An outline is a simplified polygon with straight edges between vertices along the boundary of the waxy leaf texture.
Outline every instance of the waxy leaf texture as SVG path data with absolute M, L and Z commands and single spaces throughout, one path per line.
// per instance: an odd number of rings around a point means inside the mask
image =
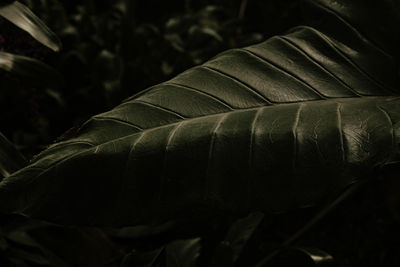
M 202 65 L 193 68 L 164 83 L 152 87 L 128 99 L 112 110 L 95 116 L 85 123 L 73 138 L 54 144 L 37 156 L 30 165 L 16 172 L 0 183 L 0 210 L 19 213 L 64 224 L 115 226 L 145 224 L 173 218 L 175 214 L 197 208 L 238 212 L 262 211 L 268 213 L 283 212 L 302 207 L 320 206 L 334 199 L 349 186 L 368 177 L 373 169 L 398 159 L 400 107 L 399 91 L 397 87 L 397 62 L 390 54 L 367 38 L 328 5 L 333 1 L 318 1 L 317 6 L 325 20 L 317 25 L 299 26 L 286 33 L 256 45 L 224 52 Z

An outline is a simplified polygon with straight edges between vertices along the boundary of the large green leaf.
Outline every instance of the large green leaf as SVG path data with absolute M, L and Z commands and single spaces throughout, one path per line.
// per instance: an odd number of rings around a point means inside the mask
M 284 35 L 274 37 L 260 44 L 224 52 L 202 65 L 191 69 L 169 81 L 152 87 L 128 99 L 112 110 L 95 116 L 83 125 L 75 137 L 53 145 L 38 155 L 29 166 L 11 175 L 0 184 L 0 210 L 19 213 L 62 223 L 97 225 L 133 225 L 166 220 L 183 211 L 225 210 L 236 212 L 262 211 L 267 213 L 282 212 L 301 207 L 320 206 L 330 202 L 350 185 L 368 176 L 373 168 L 398 159 L 400 100 L 397 85 L 397 62 L 386 49 L 376 45 L 374 37 L 368 38 L 330 8 L 338 1 L 320 1 L 322 22 L 294 28 Z M 343 3 L 343 10 L 348 11 Z
M 55 34 L 32 12 L 29 8 L 17 1 L 7 1 L 4 3 L 0 4 L 0 15 L 31 35 L 31 36 L 44 45 L 50 48 L 55 51 L 59 51 L 61 48 L 61 43 L 56 34 Z

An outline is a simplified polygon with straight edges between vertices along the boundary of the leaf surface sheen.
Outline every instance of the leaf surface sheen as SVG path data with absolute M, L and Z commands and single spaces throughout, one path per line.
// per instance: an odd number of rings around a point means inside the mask
M 365 38 L 345 21 L 329 13 L 327 23 L 318 26 L 300 26 L 257 45 L 226 51 L 202 65 L 188 70 L 169 81 L 152 87 L 128 99 L 112 110 L 95 116 L 85 123 L 75 137 L 53 145 L 38 155 L 29 166 L 14 173 L 0 184 L 0 209 L 67 224 L 100 225 L 118 226 L 157 222 L 173 217 L 178 212 L 204 206 L 214 209 L 238 212 L 261 211 L 268 213 L 288 211 L 292 209 L 310 206 L 319 206 L 333 199 L 349 185 L 368 176 L 372 169 L 398 156 L 400 100 L 393 71 L 396 63 L 393 58 Z
M 15 25 L 28 33 L 39 42 L 56 52 L 61 49 L 61 43 L 56 34 L 51 31 L 29 8 L 18 1 L 7 1 L 0 5 L 0 15 Z
M 63 78 L 59 72 L 53 68 L 46 64 L 36 59 L 28 57 L 4 52 L 0 52 L 0 69 L 1 69 L 19 76 L 22 79 L 33 84 L 42 86 L 48 88 L 58 88 L 62 87 L 64 83 Z

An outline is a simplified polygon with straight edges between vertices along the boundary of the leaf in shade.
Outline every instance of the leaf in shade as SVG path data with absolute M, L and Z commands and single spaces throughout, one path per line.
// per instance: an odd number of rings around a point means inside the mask
M 211 267 L 230 267 L 234 266 L 234 252 L 232 247 L 231 244 L 225 241 L 221 241 L 217 246 L 214 251 L 214 254 L 212 258 Z
M 45 266 L 51 266 L 50 262 L 42 255 L 40 253 L 36 252 L 32 252 L 25 249 L 15 247 L 11 247 L 7 252 L 6 256 L 8 260 L 13 261 L 14 259 L 18 261 L 21 261 L 20 265 L 15 265 L 17 266 L 30 266 L 34 265 Z
M 12 173 L 26 166 L 27 162 L 23 156 L 7 138 L 1 133 L 0 134 L 0 174 L 4 176 L 2 177 L 6 177 L 8 176 Z
M 85 228 L 63 227 L 52 225 L 42 227 L 38 227 L 29 231 L 30 236 L 44 249 L 49 259 L 57 259 L 68 266 L 105 266 L 109 263 L 121 258 L 123 254 L 101 229 L 95 228 Z
M 332 267 L 336 266 L 333 257 L 329 254 L 322 250 L 315 248 L 298 247 L 294 248 L 290 248 L 284 249 L 274 257 L 271 261 L 264 265 L 259 267 L 265 266 L 282 267 L 286 266 L 309 267 Z
M 0 69 L 13 73 L 28 81 L 38 85 L 55 88 L 63 87 L 64 82 L 62 77 L 58 71 L 44 63 L 38 60 L 28 57 L 17 55 L 12 54 L 4 52 L 0 52 Z
M 240 219 L 234 223 L 230 228 L 224 241 L 227 242 L 232 246 L 234 254 L 233 261 L 237 260 L 241 253 L 248 240 L 249 240 L 253 233 L 264 218 L 264 214 L 259 212 L 252 213 L 245 218 Z
M 17 1 L 12 1 L 14 2 L 4 5 L 0 5 L 0 15 L 28 33 L 39 42 L 57 52 L 61 49 L 61 43 L 56 34 L 51 31 L 29 8 Z
M 197 260 L 200 254 L 201 246 L 201 238 L 193 238 L 195 239 L 180 240 L 174 241 L 170 243 L 166 246 L 166 267 L 180 267 L 182 266 L 189 267 L 197 266 L 196 265 Z
M 144 252 L 134 251 L 126 255 L 123 259 L 120 266 L 123 267 L 151 267 L 155 266 L 155 262 L 157 261 L 164 249 L 165 248 L 161 248 L 153 251 L 148 251 Z
M 10 246 L 9 258 L 16 257 L 19 259 L 32 263 L 49 266 L 65 267 L 68 266 L 67 263 L 54 254 L 47 248 L 43 246 L 31 237 L 28 233 L 21 231 L 14 231 L 6 235 L 7 239 L 12 241 L 14 245 Z
M 83 125 L 74 137 L 54 144 L 34 158 L 30 165 L 14 173 L 0 183 L 0 210 L 67 224 L 118 226 L 161 223 L 198 208 L 244 214 L 257 211 L 267 213 L 286 212 L 304 207 L 321 207 L 333 202 L 350 185 L 369 178 L 374 168 L 399 158 L 400 96 L 398 85 L 397 58 L 367 38 L 337 12 L 316 6 L 315 11 L 324 21 L 320 24 L 308 23 L 256 45 L 224 52 L 202 65 L 188 70 L 169 81 L 159 84 L 131 97 L 110 111 L 94 116 Z M 357 12 L 369 12 L 360 0 Z M 398 32 L 397 24 L 384 30 Z M 334 5 L 334 1 L 321 1 L 322 5 Z
M 158 235 L 169 230 L 177 224 L 173 221 L 169 221 L 160 225 L 142 225 L 112 229 L 108 229 L 107 233 L 111 236 L 119 238 L 125 238 L 123 239 L 131 238 L 135 239 L 136 238 L 141 238 Z
M 265 214 L 258 212 L 255 213 L 252 213 L 246 217 L 238 220 L 231 225 L 226 236 L 224 240 L 218 244 L 214 252 L 211 266 L 225 266 L 223 267 L 233 266 L 233 265 L 239 257 L 244 247 L 258 226 L 261 222 Z

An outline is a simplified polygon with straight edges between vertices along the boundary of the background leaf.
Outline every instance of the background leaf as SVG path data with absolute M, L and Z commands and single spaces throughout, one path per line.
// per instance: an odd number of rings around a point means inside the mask
M 125 256 L 122 261 L 121 266 L 122 267 L 150 267 L 155 266 L 155 263 L 160 256 L 161 253 L 163 252 L 164 248 L 161 248 L 156 250 L 144 252 L 134 251 Z
M 0 68 L 6 71 L 13 73 L 30 82 L 36 84 L 46 87 L 59 88 L 63 86 L 63 79 L 59 72 L 55 70 L 55 69 L 40 61 L 29 57 L 17 55 L 12 54 L 4 52 L 0 52 Z
M 250 238 L 258 226 L 261 222 L 265 214 L 259 213 L 252 213 L 245 218 L 240 219 L 237 221 L 230 227 L 225 239 L 225 241 L 232 247 L 233 251 L 233 261 L 235 262 L 238 258 L 247 242 Z
M 26 160 L 22 155 L 8 139 L 1 133 L 0 134 L 0 174 L 2 174 L 4 178 L 8 176 L 12 173 L 22 168 L 27 165 L 27 161 Z
M 296 247 L 292 248 L 283 249 L 272 261 L 265 265 L 258 265 L 255 267 L 270 266 L 278 267 L 281 266 L 293 266 L 293 265 L 301 267 L 315 267 L 322 266 L 320 267 L 328 266 L 332 266 L 330 267 L 336 266 L 333 257 L 325 251 L 315 248 Z
M 12 3 L 5 5 L 0 6 L 0 15 L 28 33 L 39 42 L 55 51 L 59 51 L 61 48 L 61 43 L 56 34 L 55 34 L 34 14 L 32 12 L 29 8 L 17 1 L 13 1 Z
M 196 261 L 200 254 L 201 244 L 201 238 L 193 238 L 195 239 L 180 240 L 174 241 L 170 243 L 166 246 L 166 267 L 176 267 L 185 266 L 192 267 L 196 266 Z

